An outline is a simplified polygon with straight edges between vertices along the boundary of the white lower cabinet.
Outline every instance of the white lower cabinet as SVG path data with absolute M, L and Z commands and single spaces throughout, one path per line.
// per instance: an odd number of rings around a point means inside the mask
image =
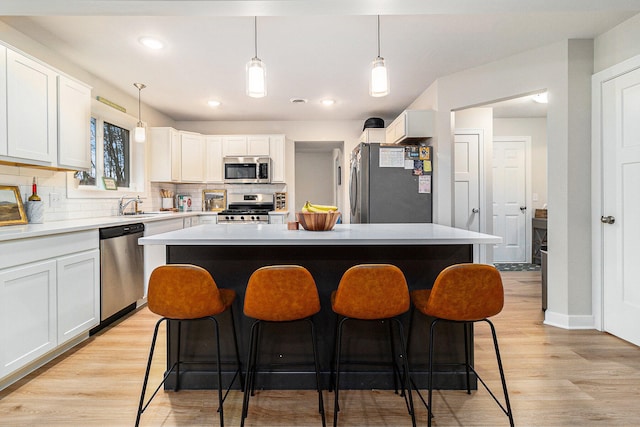
M 56 278 L 56 260 L 49 260 L 25 265 L 0 271 L 0 377 L 7 375 L 42 356 L 57 346 Z
M 21 375 L 25 374 L 52 359 L 74 338 L 78 339 L 99 323 L 100 303 L 100 271 L 98 230 L 90 230 L 77 232 L 0 242 L 0 297 L 0 389 L 14 381 Z
M 57 259 L 58 326 L 57 331 L 58 345 L 62 344 L 72 338 L 98 324 L 100 320 L 100 254 L 98 249 L 84 253 L 76 254 Z

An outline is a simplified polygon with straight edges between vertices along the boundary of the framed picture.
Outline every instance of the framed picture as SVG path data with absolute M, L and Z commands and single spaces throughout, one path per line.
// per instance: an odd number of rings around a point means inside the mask
M 222 189 L 213 189 L 209 190 L 202 190 L 202 211 L 211 211 L 218 212 L 226 209 L 227 200 L 226 199 L 226 190 Z
M 116 179 L 105 177 L 103 176 L 102 178 L 105 190 L 117 190 L 117 184 L 115 180 Z
M 10 186 L 0 185 L 0 226 L 20 224 L 24 224 L 28 223 L 22 200 L 18 186 Z

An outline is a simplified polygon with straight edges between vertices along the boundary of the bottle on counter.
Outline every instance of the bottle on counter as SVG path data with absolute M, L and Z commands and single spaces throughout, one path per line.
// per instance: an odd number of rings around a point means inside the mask
M 39 195 L 37 193 L 37 184 L 36 177 L 33 177 L 32 188 L 32 193 L 30 197 L 29 195 L 28 201 L 41 201 L 41 199 Z

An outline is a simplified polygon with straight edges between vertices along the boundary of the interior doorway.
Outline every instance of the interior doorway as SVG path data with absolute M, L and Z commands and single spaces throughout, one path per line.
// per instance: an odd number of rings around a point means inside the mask
M 344 179 L 342 170 L 344 146 L 344 142 L 320 141 L 295 141 L 295 203 L 294 210 L 298 212 L 307 201 L 317 204 L 337 206 L 342 211 L 340 204 Z

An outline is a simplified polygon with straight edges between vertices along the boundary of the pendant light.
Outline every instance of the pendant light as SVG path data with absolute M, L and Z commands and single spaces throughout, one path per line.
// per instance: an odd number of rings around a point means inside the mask
M 146 130 L 144 125 L 141 119 L 141 90 L 147 86 L 142 83 L 134 83 L 134 86 L 138 89 L 139 93 L 138 112 L 138 122 L 135 129 L 134 136 L 134 140 L 140 143 L 145 142 L 146 138 Z
M 266 67 L 262 61 L 258 58 L 257 49 L 257 17 L 254 17 L 254 36 L 255 56 L 246 64 L 246 92 L 249 97 L 260 98 L 266 96 Z
M 384 59 L 380 55 L 380 17 L 378 14 L 377 19 L 377 31 L 378 53 L 377 57 L 372 61 L 371 68 L 371 73 L 369 93 L 372 97 L 382 97 L 389 94 L 389 82 L 387 70 Z

